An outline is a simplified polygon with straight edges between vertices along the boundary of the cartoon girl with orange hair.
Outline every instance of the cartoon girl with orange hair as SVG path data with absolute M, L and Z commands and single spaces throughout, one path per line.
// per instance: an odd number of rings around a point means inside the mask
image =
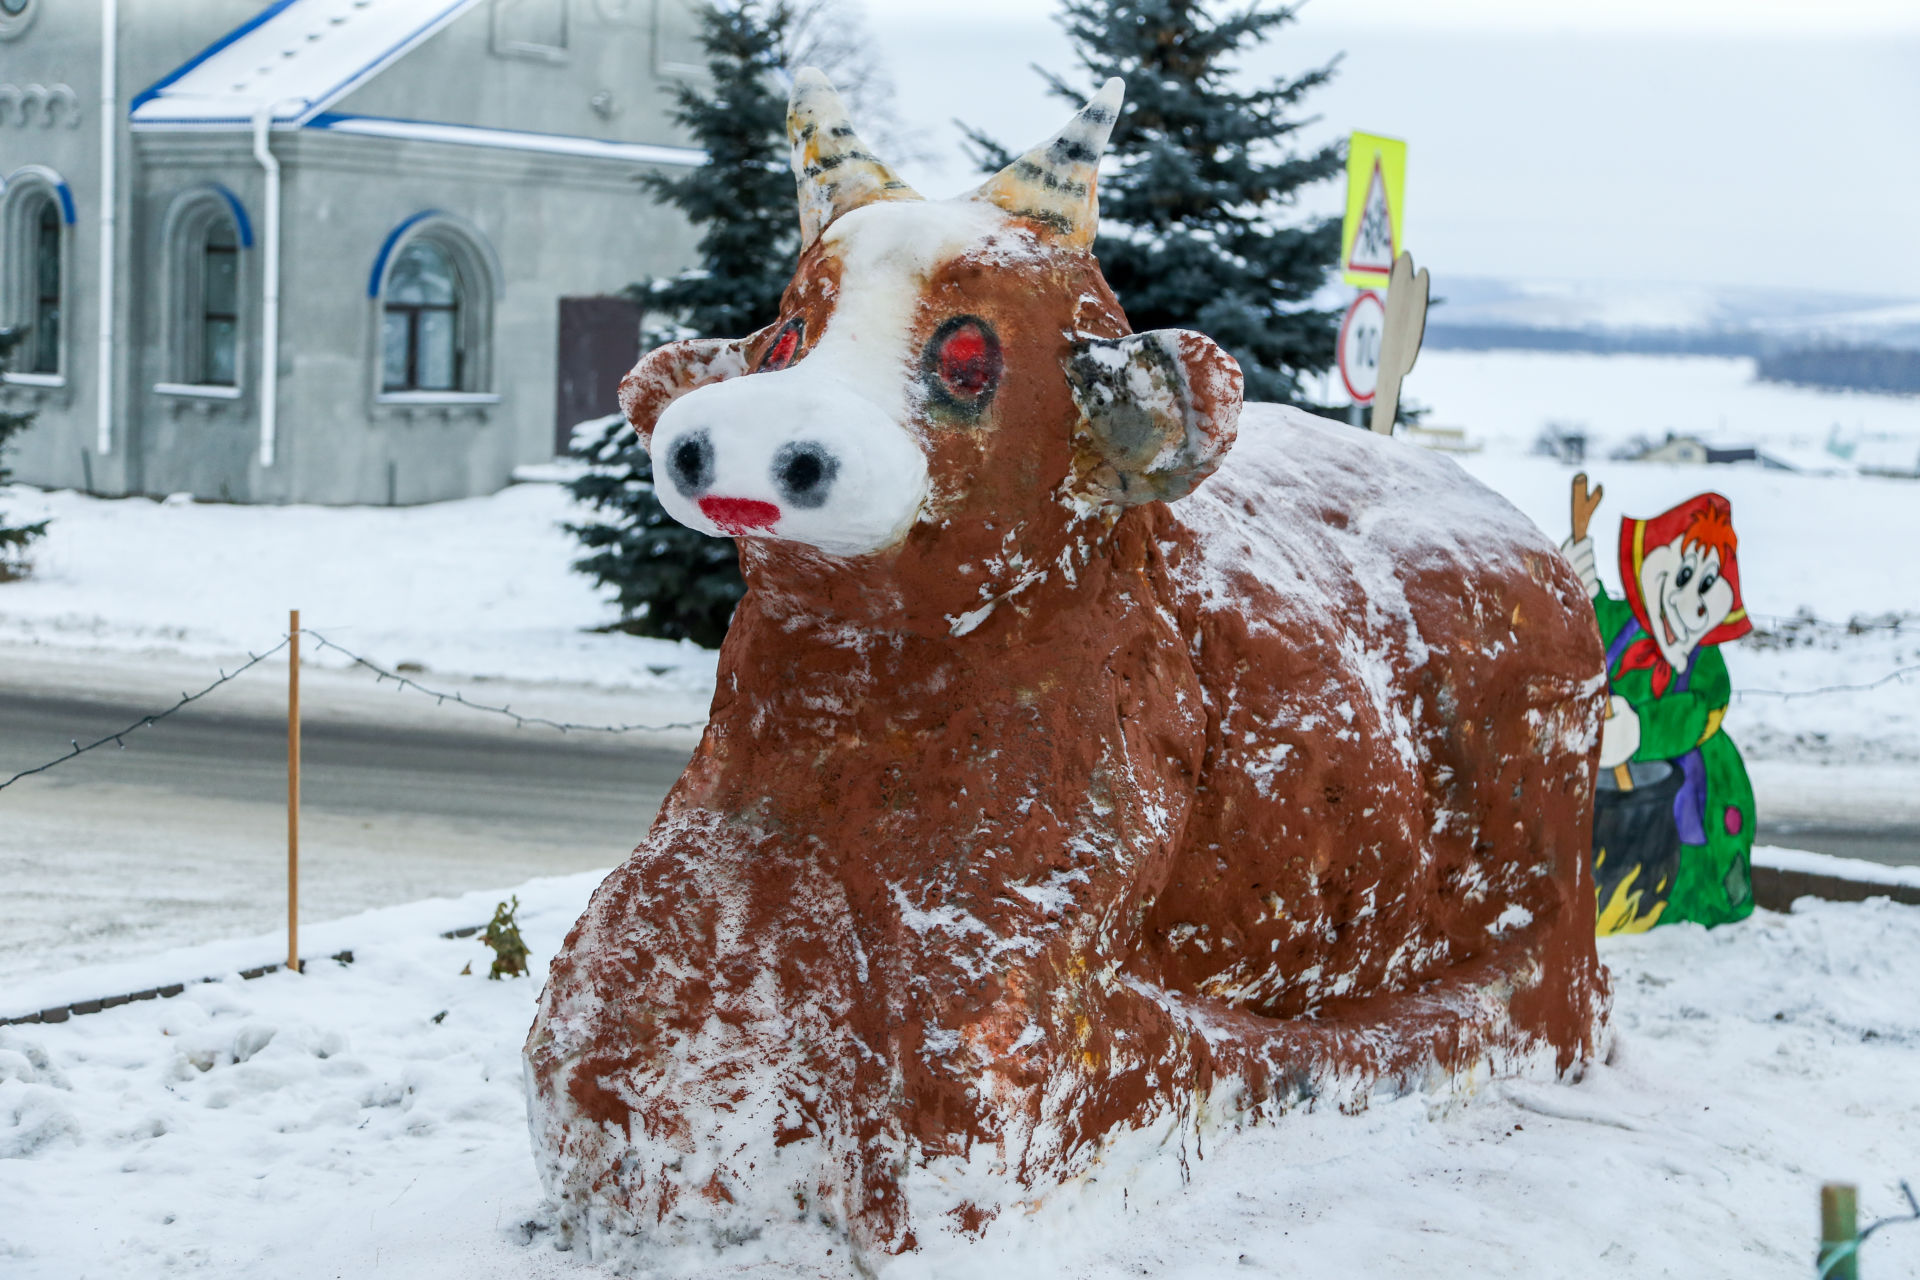
M 1575 537 L 1562 547 L 1589 592 L 1604 645 L 1612 696 L 1602 735 L 1600 787 L 1596 805 L 1594 850 L 1600 933 L 1639 932 L 1655 924 L 1686 919 L 1711 926 L 1743 918 L 1751 913 L 1750 851 L 1754 836 L 1754 801 L 1744 763 L 1721 725 L 1732 694 L 1726 665 L 1716 646 L 1752 630 L 1743 605 L 1729 501 L 1717 493 L 1703 493 L 1651 519 L 1622 518 L 1619 557 L 1624 600 L 1610 598 L 1600 581 L 1586 524 L 1602 493 L 1587 494 L 1584 474 L 1574 480 Z

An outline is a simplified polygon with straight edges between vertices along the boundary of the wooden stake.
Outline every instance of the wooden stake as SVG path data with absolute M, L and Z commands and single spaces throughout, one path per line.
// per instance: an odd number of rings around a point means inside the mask
M 1857 1242 L 1858 1238 L 1857 1187 L 1850 1184 L 1824 1184 L 1821 1190 L 1821 1243 L 1819 1276 L 1824 1280 L 1858 1280 Z
M 299 675 L 300 671 L 300 611 L 290 610 L 289 624 L 288 747 L 287 849 L 288 859 L 288 968 L 297 971 L 299 967 L 298 942 L 298 866 L 301 748 Z

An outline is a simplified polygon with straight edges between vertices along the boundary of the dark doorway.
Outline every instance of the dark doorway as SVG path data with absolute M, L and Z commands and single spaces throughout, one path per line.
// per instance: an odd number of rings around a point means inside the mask
M 556 389 L 555 454 L 566 455 L 570 449 L 570 436 L 575 424 L 618 412 L 618 384 L 638 359 L 640 312 L 631 302 L 617 296 L 560 297 Z

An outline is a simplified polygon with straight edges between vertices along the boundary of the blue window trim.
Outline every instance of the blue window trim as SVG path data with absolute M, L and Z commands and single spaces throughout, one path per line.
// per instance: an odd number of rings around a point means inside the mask
M 53 184 L 60 204 L 65 225 L 72 226 L 76 223 L 76 207 L 70 186 L 63 180 Z
M 385 271 L 394 249 L 407 232 L 424 220 L 442 215 L 442 210 L 428 209 L 415 214 L 401 222 L 388 234 L 376 256 L 368 281 L 367 296 L 373 299 L 379 299 Z
M 250 220 L 244 207 L 235 193 L 222 184 L 213 183 L 213 190 L 224 200 L 230 211 L 236 224 L 240 239 L 241 247 L 247 249 L 254 247 L 254 238 Z

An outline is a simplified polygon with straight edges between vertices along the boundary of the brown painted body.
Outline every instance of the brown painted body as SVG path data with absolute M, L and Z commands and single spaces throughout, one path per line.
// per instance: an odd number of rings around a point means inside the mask
M 1186 435 L 1117 441 L 1067 376 L 1077 356 L 1129 332 L 1091 257 L 1013 217 L 997 239 L 926 274 L 908 350 L 954 314 L 976 315 L 998 336 L 1007 365 L 987 410 L 964 420 L 910 396 L 932 483 L 917 520 L 895 546 L 845 559 L 771 536 L 741 540 L 748 590 L 722 652 L 709 729 L 643 845 L 600 888 L 554 963 L 527 1049 L 536 1156 L 565 1223 L 607 1258 L 747 1242 L 802 1223 L 845 1234 L 869 1260 L 988 1226 L 997 1214 L 1091 1170 L 1129 1133 L 1188 1132 L 1321 1100 L 1361 1106 L 1369 1090 L 1530 1063 L 1565 1072 L 1590 1053 L 1607 994 L 1594 951 L 1589 842 L 1602 657 L 1579 582 L 1542 533 L 1443 458 L 1287 409 L 1259 406 L 1233 444 L 1239 371 L 1199 335 L 1172 335 L 1155 358 L 1177 361 Z M 668 404 L 695 387 L 757 368 L 779 324 L 727 349 L 668 348 L 644 360 L 625 388 L 628 413 L 645 437 Z M 805 256 L 782 313 L 816 335 L 832 321 L 844 263 L 819 242 Z

